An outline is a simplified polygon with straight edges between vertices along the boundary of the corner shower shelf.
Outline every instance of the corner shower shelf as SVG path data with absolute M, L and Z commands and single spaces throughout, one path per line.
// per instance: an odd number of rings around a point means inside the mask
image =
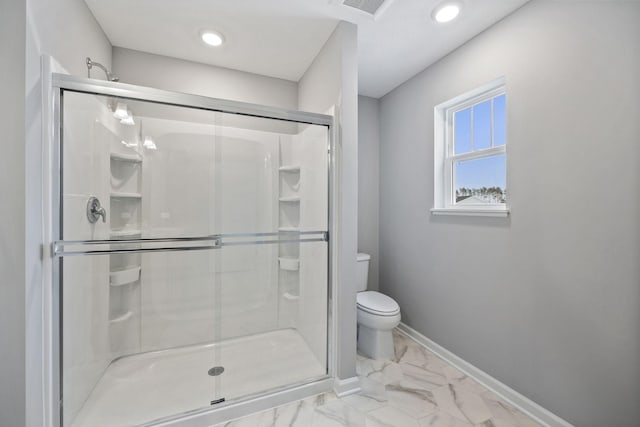
M 133 312 L 131 311 L 127 311 L 127 312 L 115 318 L 109 320 L 110 325 L 111 324 L 115 324 L 124 322 L 132 318 L 133 316 Z
M 281 202 L 299 202 L 300 200 L 300 196 L 288 196 L 286 197 L 280 197 L 279 200 Z
M 299 258 L 295 257 L 290 257 L 284 256 L 278 258 L 279 262 L 280 270 L 294 271 L 298 271 L 299 269 Z
M 139 193 L 134 193 L 116 192 L 112 192 L 111 195 L 112 198 L 122 198 L 139 199 L 143 196 Z
M 138 281 L 140 277 L 141 266 L 136 266 L 129 268 L 110 272 L 110 286 L 121 286 L 129 284 Z
M 284 298 L 287 300 L 292 301 L 299 300 L 299 295 L 295 295 L 288 292 L 287 292 L 283 294 L 283 298 Z
M 139 236 L 142 234 L 141 230 L 137 229 L 127 229 L 125 230 L 121 230 L 113 231 L 112 230 L 110 234 L 112 238 L 120 239 L 124 238 L 135 237 Z
M 138 154 L 127 154 L 114 152 L 110 152 L 110 159 L 126 162 L 141 163 L 142 161 L 142 156 Z
M 279 167 L 279 171 L 284 172 L 286 172 L 299 173 L 301 168 L 300 167 L 299 165 L 285 165 L 287 166 L 283 166 Z

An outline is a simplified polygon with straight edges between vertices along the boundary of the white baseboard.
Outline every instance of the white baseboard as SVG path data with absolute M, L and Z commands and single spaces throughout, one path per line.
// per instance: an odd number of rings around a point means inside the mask
M 573 425 L 544 408 L 496 379 L 418 332 L 418 331 L 401 322 L 397 329 L 410 338 L 411 338 L 432 352 L 482 385 L 544 426 L 549 427 L 574 427 Z
M 339 397 L 345 397 L 349 395 L 357 393 L 361 390 L 359 377 L 350 377 L 352 378 L 343 379 L 335 378 L 334 385 L 334 393 Z

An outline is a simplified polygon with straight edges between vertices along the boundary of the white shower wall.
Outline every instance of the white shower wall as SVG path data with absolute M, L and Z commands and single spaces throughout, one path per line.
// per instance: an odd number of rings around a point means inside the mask
M 64 351 L 63 366 L 63 382 L 65 404 L 64 411 L 65 426 L 72 420 L 112 359 L 120 355 L 112 351 L 109 333 L 109 256 L 92 256 L 65 258 L 63 262 L 62 299 L 64 329 L 62 334 Z M 63 182 L 64 186 L 62 237 L 67 240 L 109 239 L 110 218 L 107 214 L 106 223 L 100 221 L 90 225 L 86 217 L 86 203 L 90 195 L 96 196 L 108 206 L 109 194 L 109 153 L 111 145 L 127 132 L 113 117 L 103 99 L 86 95 L 68 94 L 65 98 L 65 115 L 68 121 L 64 128 Z
M 219 234 L 271 232 L 276 228 L 274 192 L 277 188 L 277 166 L 279 134 L 151 118 L 142 118 L 144 135 L 153 138 L 158 150 L 145 150 L 143 168 L 143 235 L 156 237 L 176 236 L 187 237 Z M 277 329 L 277 247 L 273 245 L 225 247 L 221 250 L 180 253 L 144 254 L 142 258 L 142 350 L 150 350 L 211 341 Z

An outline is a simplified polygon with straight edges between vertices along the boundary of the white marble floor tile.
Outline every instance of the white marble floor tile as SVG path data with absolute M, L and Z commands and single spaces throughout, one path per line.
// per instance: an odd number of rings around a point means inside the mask
M 433 413 L 437 408 L 433 393 L 431 391 L 408 387 L 393 385 L 387 386 L 388 404 L 408 414 L 417 419 Z
M 348 405 L 341 400 L 336 400 L 317 408 L 314 412 L 310 426 L 313 427 L 365 427 L 365 414 Z
M 515 417 L 517 421 L 517 426 L 520 427 L 540 427 L 540 425 L 529 417 L 523 413 L 519 411 L 515 411 Z
M 480 424 L 492 418 L 492 413 L 479 395 L 460 387 L 450 384 L 439 388 L 433 392 L 437 405 L 440 410 L 449 414 L 463 421 L 467 421 L 471 424 Z
M 455 368 L 451 366 L 447 366 L 443 368 L 443 372 L 447 379 L 452 382 L 458 380 L 462 380 L 468 377 L 465 374 L 456 368 Z
M 391 384 L 399 384 L 403 377 L 402 369 L 399 364 L 392 361 L 386 361 L 368 360 L 360 363 L 358 375 L 368 378 L 386 385 Z
M 343 401 L 348 405 L 362 412 L 368 412 L 373 410 L 378 409 L 387 405 L 386 399 L 382 401 L 366 395 L 359 393 L 342 398 Z
M 441 386 L 448 384 L 448 381 L 445 375 L 424 368 L 424 367 L 403 363 L 398 366 L 400 366 L 404 376 L 404 382 L 409 382 L 418 388 L 431 391 Z
M 385 385 L 379 382 L 370 379 L 366 377 L 360 377 L 361 388 L 361 392 L 359 394 L 375 400 L 382 403 L 387 402 L 388 398 L 386 389 Z
M 483 399 L 492 414 L 492 420 L 500 420 L 501 424 L 507 423 L 510 425 L 516 426 L 518 423 L 516 416 L 516 410 L 511 407 L 506 405 L 504 402 L 491 400 L 487 399 Z
M 449 414 L 442 411 L 437 411 L 437 412 L 426 417 L 419 419 L 419 426 L 422 427 L 475 427 L 468 422 L 459 419 Z
M 368 413 L 367 420 L 367 427 L 420 427 L 417 419 L 393 407 L 388 406 Z

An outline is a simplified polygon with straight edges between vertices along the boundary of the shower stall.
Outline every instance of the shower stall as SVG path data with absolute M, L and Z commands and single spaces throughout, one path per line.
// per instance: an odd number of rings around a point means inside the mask
M 53 268 L 55 378 L 60 427 L 92 426 L 168 425 L 186 417 L 203 426 L 215 419 L 206 416 L 292 391 L 326 389 L 332 378 L 330 247 L 332 117 L 171 92 L 124 84 L 53 74 L 54 127 L 53 168 Z

